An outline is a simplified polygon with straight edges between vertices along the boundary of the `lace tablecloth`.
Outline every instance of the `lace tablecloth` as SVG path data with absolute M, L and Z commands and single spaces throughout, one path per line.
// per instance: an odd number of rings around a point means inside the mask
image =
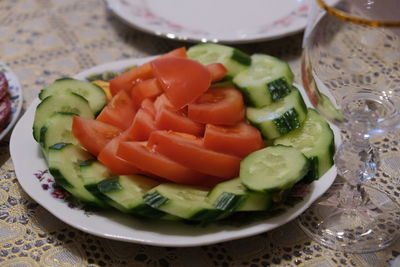
M 247 238 L 213 245 L 188 248 L 164 248 L 120 242 L 96 237 L 82 232 L 61 222 L 27 196 L 18 184 L 8 149 L 8 137 L 0 143 L 1 174 L 0 181 L 0 266 L 7 266 L 388 266 L 400 253 L 400 242 L 382 251 L 370 254 L 356 255 L 329 250 L 310 240 L 293 221 L 273 231 Z M 163 53 L 175 48 L 189 44 L 160 38 L 146 34 L 128 27 L 107 11 L 106 6 L 101 0 L 29 0 L 1 0 L 0 5 L 0 59 L 13 69 L 18 76 L 23 87 L 24 101 L 24 108 L 28 107 L 41 88 L 55 79 L 65 76 L 70 76 L 84 69 L 106 62 L 133 57 L 141 57 Z M 399 170 L 398 133 L 392 133 L 376 139 L 375 143 L 382 153 L 383 164 L 376 178 L 371 182 L 398 199 L 400 193 Z M 299 82 L 299 68 L 298 61 L 301 50 L 301 33 L 280 40 L 238 46 L 247 53 L 264 52 L 289 61 Z

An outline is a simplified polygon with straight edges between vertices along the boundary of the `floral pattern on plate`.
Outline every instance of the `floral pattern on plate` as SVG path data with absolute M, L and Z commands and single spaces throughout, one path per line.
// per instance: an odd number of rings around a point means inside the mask
M 62 203 L 67 203 L 68 208 L 81 210 L 88 216 L 92 215 L 90 207 L 85 206 L 84 204 L 75 198 L 68 192 L 58 185 L 56 183 L 53 177 L 50 173 L 48 169 L 40 170 L 33 173 L 34 177 L 36 178 L 40 185 L 41 189 L 49 193 L 51 197 L 58 201 Z

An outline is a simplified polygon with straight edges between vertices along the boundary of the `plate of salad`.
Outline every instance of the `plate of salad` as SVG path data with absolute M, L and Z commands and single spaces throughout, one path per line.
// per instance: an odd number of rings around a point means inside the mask
M 11 137 L 10 149 L 18 180 L 23 188 L 32 198 L 62 221 L 83 231 L 106 238 L 151 245 L 182 247 L 204 245 L 245 237 L 271 230 L 292 220 L 299 215 L 330 187 L 336 176 L 332 156 L 340 135 L 303 98 L 304 91 L 293 84 L 293 74 L 286 62 L 264 54 L 249 55 L 229 46 L 208 43 L 193 46 L 188 49 L 182 47 L 160 56 L 125 60 L 104 64 L 82 72 L 73 77 L 58 79 L 43 89 L 16 126 Z
M 308 9 L 308 4 L 306 0 L 256 0 L 242 1 L 238 0 L 198 1 L 172 0 L 168 1 L 158 0 L 106 0 L 107 4 L 110 10 L 117 16 L 128 24 L 138 29 L 161 37 L 186 41 L 201 42 L 244 43 L 279 38 L 303 30 L 306 24 Z

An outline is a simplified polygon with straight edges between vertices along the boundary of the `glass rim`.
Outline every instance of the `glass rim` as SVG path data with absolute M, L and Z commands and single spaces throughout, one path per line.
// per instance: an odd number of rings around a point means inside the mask
M 321 8 L 325 10 L 328 14 L 332 15 L 342 20 L 351 22 L 357 24 L 369 26 L 374 27 L 400 27 L 400 20 L 396 21 L 390 21 L 367 19 L 355 16 L 352 15 L 344 11 L 342 11 L 325 3 L 325 1 L 323 0 L 316 0 L 316 1 Z

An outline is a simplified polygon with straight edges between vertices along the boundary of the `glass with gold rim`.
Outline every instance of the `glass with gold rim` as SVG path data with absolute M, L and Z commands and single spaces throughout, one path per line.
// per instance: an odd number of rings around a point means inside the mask
M 371 137 L 400 127 L 400 4 L 398 0 L 313 0 L 304 37 L 302 63 L 302 81 L 310 100 L 320 113 L 347 133 L 347 137 L 337 150 L 335 156 L 335 164 L 342 181 L 334 184 L 327 193 L 298 218 L 298 223 L 303 230 L 315 240 L 327 247 L 337 250 L 356 253 L 362 253 L 380 250 L 392 244 L 399 236 L 400 218 L 400 207 L 391 196 L 377 188 L 369 185 L 368 181 L 375 176 L 379 163 L 378 156 L 369 141 Z

